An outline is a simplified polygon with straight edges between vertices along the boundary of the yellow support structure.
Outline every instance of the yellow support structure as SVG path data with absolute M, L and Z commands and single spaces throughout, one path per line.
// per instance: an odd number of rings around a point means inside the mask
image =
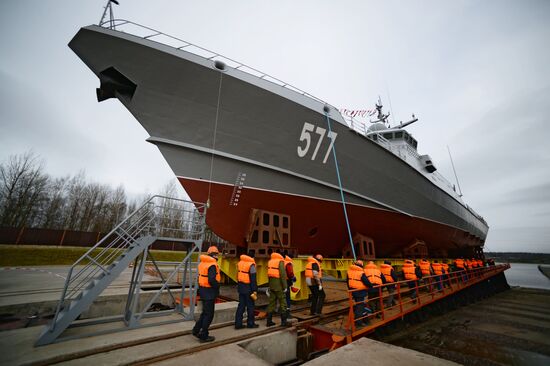
M 307 263 L 307 257 L 301 256 L 293 259 L 293 267 L 297 282 L 293 285 L 300 290 L 295 293 L 291 292 L 291 300 L 298 301 L 308 299 L 310 292 L 307 286 L 305 276 L 305 270 Z M 347 271 L 354 259 L 340 258 L 324 258 L 322 263 L 323 275 L 328 275 L 339 280 L 347 280 Z M 217 260 L 220 269 L 226 276 L 237 283 L 237 268 L 238 258 L 230 258 L 221 257 Z M 264 286 L 268 284 L 267 269 L 268 258 L 256 258 L 257 274 L 257 280 L 258 286 Z M 386 258 L 388 259 L 376 259 L 372 261 L 378 265 L 382 264 L 386 260 L 390 261 L 392 266 L 399 271 L 405 259 Z M 430 262 L 437 258 L 429 258 Z M 439 262 L 445 259 L 438 259 Z

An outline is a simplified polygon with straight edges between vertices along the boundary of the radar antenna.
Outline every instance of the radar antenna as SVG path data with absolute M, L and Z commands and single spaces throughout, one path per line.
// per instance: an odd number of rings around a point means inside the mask
M 412 119 L 404 123 L 401 120 L 399 126 L 396 127 L 400 129 L 405 127 L 418 121 L 418 119 L 413 112 L 412 117 Z
M 106 23 L 105 19 L 107 15 L 107 12 L 109 12 L 109 21 L 108 19 L 110 29 L 115 29 L 115 20 L 113 11 L 112 7 L 112 3 L 119 5 L 119 2 L 116 0 L 108 0 L 106 5 L 105 6 L 99 25 L 102 26 Z
M 388 124 L 388 128 L 390 128 L 389 123 L 387 120 L 390 115 L 390 111 L 386 114 L 383 113 L 382 109 L 383 105 L 379 96 L 378 101 L 375 105 L 375 107 L 377 111 L 377 120 L 372 121 L 371 119 L 370 123 L 374 123 L 381 122 L 385 124 Z

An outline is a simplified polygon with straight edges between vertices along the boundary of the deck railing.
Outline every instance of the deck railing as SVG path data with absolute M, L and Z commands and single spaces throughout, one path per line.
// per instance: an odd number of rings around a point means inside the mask
M 374 287 L 375 290 L 370 292 L 369 297 L 362 301 L 355 302 L 353 295 L 357 290 L 348 290 L 349 306 L 348 320 L 344 328 L 350 333 L 349 337 L 353 337 L 370 332 L 389 321 L 397 319 L 422 307 L 484 280 L 510 267 L 509 263 L 501 265 L 476 268 L 448 273 L 441 275 L 423 276 L 421 280 L 393 282 Z M 359 305 L 366 309 L 361 316 L 356 318 L 354 308 Z M 369 324 L 358 326 L 357 324 L 368 320 Z M 392 298 L 397 301 L 393 304 L 389 304 Z
M 99 26 L 105 28 L 116 31 L 131 34 L 138 37 L 160 43 L 178 50 L 183 50 L 204 58 L 215 61 L 221 61 L 229 66 L 273 83 L 315 100 L 325 105 L 329 105 L 335 112 L 337 109 L 321 99 L 294 86 L 259 70 L 240 62 L 184 40 L 149 27 L 124 19 L 109 19 L 99 23 Z

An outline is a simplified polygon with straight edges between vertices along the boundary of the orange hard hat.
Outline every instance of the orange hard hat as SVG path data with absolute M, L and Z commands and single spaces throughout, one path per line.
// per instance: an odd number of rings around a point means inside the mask
M 320 254 L 316 254 L 315 256 L 315 260 L 316 259 L 319 261 L 323 261 L 323 256 Z
M 207 254 L 219 254 L 219 251 L 217 247 L 215 246 L 210 246 L 207 251 Z

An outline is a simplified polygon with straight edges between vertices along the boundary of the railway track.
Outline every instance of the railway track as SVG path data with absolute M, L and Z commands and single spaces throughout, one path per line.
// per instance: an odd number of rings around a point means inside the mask
M 214 348 L 245 341 L 249 339 L 274 333 L 286 329 L 302 329 L 321 322 L 335 320 L 347 312 L 347 300 L 336 300 L 326 302 L 326 312 L 319 316 L 304 315 L 304 311 L 309 311 L 308 306 L 304 304 L 296 306 L 291 312 L 293 319 L 288 327 L 284 327 L 279 325 L 267 328 L 263 326 L 256 329 L 249 329 L 245 328 L 245 332 L 235 331 L 233 321 L 212 325 L 209 330 L 216 334 L 230 334 L 226 337 L 218 337 L 213 343 L 199 343 L 189 330 L 178 331 L 163 335 L 134 340 L 121 344 L 111 345 L 69 355 L 61 359 L 54 361 L 63 364 L 87 364 L 98 363 L 109 364 L 108 360 L 115 361 L 117 365 L 147 365 L 195 353 Z M 124 360 L 124 356 L 132 354 L 139 355 L 139 360 L 135 359 Z M 160 353 L 148 352 L 148 350 L 166 348 L 167 351 Z M 260 315 L 257 319 L 261 324 L 265 322 L 264 317 Z

